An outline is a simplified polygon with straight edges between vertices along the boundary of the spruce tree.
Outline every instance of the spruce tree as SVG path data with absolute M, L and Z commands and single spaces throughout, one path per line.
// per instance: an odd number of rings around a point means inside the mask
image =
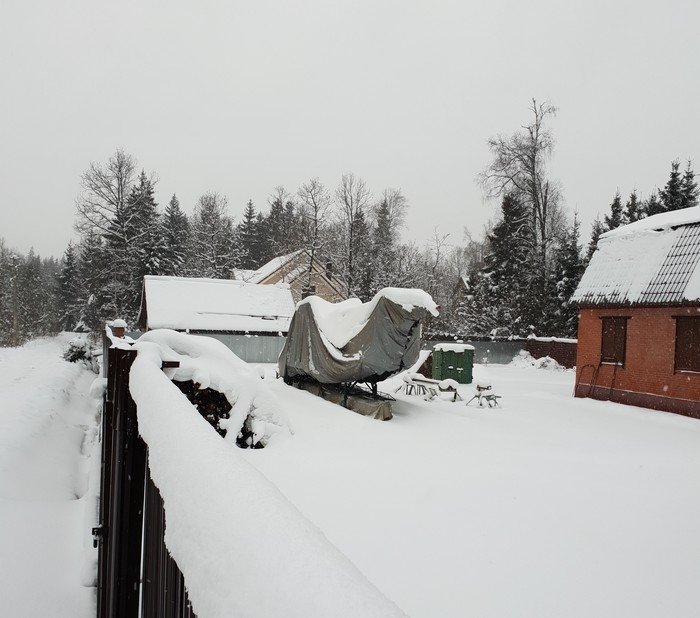
M 487 236 L 488 252 L 484 258 L 484 267 L 470 277 L 470 286 L 473 291 L 472 305 L 468 311 L 470 324 L 484 335 L 494 332 L 511 335 L 525 335 L 529 330 L 528 326 L 541 311 L 542 298 L 536 298 L 529 287 L 533 265 L 532 260 L 538 257 L 531 251 L 534 240 L 529 222 L 528 208 L 513 194 L 505 194 L 501 204 L 501 219 Z
M 619 190 L 618 190 L 610 206 L 610 215 L 605 215 L 604 220 L 606 231 L 612 230 L 624 224 L 623 213 L 623 207 L 621 201 L 621 196 Z
M 666 211 L 664 206 L 660 200 L 656 189 L 647 199 L 644 203 L 644 210 L 645 216 L 651 216 L 662 213 Z
M 637 221 L 644 217 L 644 209 L 643 205 L 639 200 L 635 189 L 631 194 L 625 205 L 623 216 L 625 224 Z
M 597 244 L 600 237 L 606 230 L 605 226 L 600 220 L 597 216 L 593 223 L 591 235 L 589 242 L 585 259 L 586 266 L 590 261 L 597 247 Z
M 583 274 L 584 266 L 581 254 L 580 237 L 580 225 L 576 213 L 571 227 L 565 230 L 555 257 L 556 301 L 556 307 L 554 311 L 554 327 L 550 334 L 565 337 L 575 337 L 577 333 L 578 317 L 578 309 L 570 300 Z
M 659 191 L 659 199 L 662 208 L 662 212 L 670 212 L 684 207 L 681 175 L 679 171 L 680 162 L 677 160 L 672 162 L 670 176 L 664 188 Z
M 385 287 L 393 287 L 395 278 L 395 265 L 397 257 L 396 241 L 393 233 L 390 207 L 387 199 L 382 199 L 376 210 L 376 221 L 371 232 L 370 247 L 370 257 L 372 264 L 372 280 L 370 292 L 372 296 Z
M 139 309 L 144 276 L 162 274 L 161 267 L 161 261 L 166 251 L 164 232 L 155 200 L 153 184 L 143 170 L 127 201 L 127 219 L 126 230 L 128 246 L 127 278 L 130 286 L 130 291 L 127 306 L 127 314 L 121 317 L 132 322 L 136 319 Z
M 699 193 L 697 184 L 695 181 L 695 175 L 690 161 L 689 160 L 681 181 L 681 207 L 684 208 L 693 207 L 698 205 L 698 197 Z
M 163 225 L 164 249 L 161 261 L 161 271 L 163 275 L 178 276 L 184 275 L 186 269 L 187 253 L 190 231 L 187 217 L 180 208 L 178 198 L 174 193 L 163 215 Z
M 363 210 L 358 210 L 355 215 L 355 218 L 353 226 L 356 234 L 356 241 L 353 254 L 354 260 L 354 287 L 351 293 L 364 302 L 370 301 L 373 296 L 373 286 L 374 270 L 375 266 L 372 260 L 370 236 L 370 230 Z
M 78 276 L 78 257 L 76 249 L 72 242 L 69 242 L 68 246 L 65 250 L 58 278 L 58 289 L 59 311 L 61 326 L 63 330 L 69 331 L 73 331 L 77 325 L 80 319 L 80 284 Z
M 256 212 L 252 200 L 249 200 L 244 211 L 243 218 L 237 228 L 241 252 L 241 268 L 248 269 L 255 269 L 262 265 L 259 260 L 259 255 L 260 251 L 257 231 L 256 226 Z
M 224 279 L 230 278 L 233 273 L 233 269 L 239 265 L 239 251 L 232 220 L 228 213 L 226 198 L 216 193 L 210 192 L 200 197 L 192 219 L 191 252 L 191 259 L 189 264 L 191 276 Z

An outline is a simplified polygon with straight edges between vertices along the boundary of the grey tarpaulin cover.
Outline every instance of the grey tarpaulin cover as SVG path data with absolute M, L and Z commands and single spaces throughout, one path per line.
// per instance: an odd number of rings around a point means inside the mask
M 336 384 L 360 381 L 379 381 L 410 366 L 417 360 L 420 349 L 420 321 L 430 314 L 438 316 L 437 306 L 425 291 L 414 289 L 387 288 L 377 293 L 373 300 L 364 304 L 356 298 L 333 305 L 316 296 L 309 297 L 298 304 L 291 322 L 287 339 L 279 358 L 279 372 L 288 382 L 306 376 L 324 384 Z

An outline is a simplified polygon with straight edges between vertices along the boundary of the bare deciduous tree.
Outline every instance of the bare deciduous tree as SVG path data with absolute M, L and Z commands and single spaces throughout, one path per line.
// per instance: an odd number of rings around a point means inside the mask
M 312 283 L 312 272 L 314 260 L 318 260 L 318 255 L 323 249 L 323 242 L 322 227 L 332 205 L 332 200 L 328 191 L 318 178 L 314 178 L 300 187 L 297 193 L 302 216 L 306 224 L 307 236 L 305 244 L 309 254 L 309 264 L 304 286 L 305 292 L 310 291 Z
M 125 209 L 128 197 L 136 179 L 136 160 L 130 155 L 119 149 L 111 156 L 105 166 L 92 162 L 81 178 L 81 192 L 76 201 L 78 217 L 75 228 L 82 234 L 95 233 L 104 235 L 110 233 L 113 220 L 121 214 Z
M 479 179 L 488 196 L 494 198 L 499 198 L 508 193 L 514 194 L 529 208 L 532 229 L 541 268 L 545 270 L 550 244 L 561 223 L 560 199 L 561 195 L 559 185 L 548 177 L 547 162 L 551 156 L 554 145 L 554 139 L 549 129 L 545 126 L 548 119 L 556 115 L 556 108 L 547 102 L 539 104 L 534 98 L 529 108 L 533 115 L 532 122 L 510 136 L 498 136 L 490 139 L 488 143 L 493 159 L 486 169 L 480 174 Z
M 348 297 L 355 292 L 356 257 L 361 251 L 361 244 L 367 240 L 358 237 L 357 230 L 364 221 L 364 217 L 371 200 L 371 194 L 364 181 L 350 173 L 342 176 L 341 181 L 335 192 L 335 196 L 344 233 L 344 246 L 345 280 Z

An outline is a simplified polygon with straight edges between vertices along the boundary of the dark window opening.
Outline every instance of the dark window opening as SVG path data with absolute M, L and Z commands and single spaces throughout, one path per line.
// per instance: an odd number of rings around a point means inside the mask
M 675 371 L 687 371 L 700 372 L 700 317 L 676 317 Z
M 602 317 L 601 363 L 612 363 L 624 365 L 626 348 L 626 337 L 627 317 Z
M 303 290 L 302 295 L 302 299 L 304 299 L 311 295 L 315 295 L 317 291 L 317 289 L 316 285 L 310 285 Z
M 326 275 L 328 279 L 332 278 L 333 274 L 333 268 L 332 264 L 329 260 L 325 265 Z

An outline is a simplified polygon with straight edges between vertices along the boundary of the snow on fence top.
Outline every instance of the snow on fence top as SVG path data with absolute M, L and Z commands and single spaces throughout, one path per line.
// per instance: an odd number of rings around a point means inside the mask
M 529 335 L 526 340 L 531 340 L 539 342 L 552 342 L 559 343 L 576 344 L 578 339 L 572 338 L 547 337 L 540 337 L 533 335 Z
M 161 369 L 162 360 L 184 359 L 175 350 L 185 344 L 191 353 L 200 353 L 197 364 L 179 368 L 198 380 L 220 379 L 224 372 L 214 375 L 223 354 L 216 351 L 215 340 L 201 343 L 206 347 L 198 348 L 197 337 L 174 333 L 147 333 L 133 347 L 139 352 L 130 372 L 130 391 L 137 405 L 139 431 L 148 446 L 151 475 L 164 500 L 166 525 L 165 542 L 183 574 L 193 608 L 199 618 L 221 618 L 231 616 L 302 618 L 318 616 L 382 618 L 405 617 L 404 613 L 365 578 L 354 565 L 261 474 L 240 456 L 232 445 L 223 440 L 197 412 Z M 231 377 L 241 389 L 257 391 L 262 382 L 259 377 L 246 375 Z M 249 406 L 249 397 L 239 393 L 238 399 L 244 398 Z
M 228 332 L 287 332 L 294 310 L 294 303 L 288 285 L 258 285 L 236 280 L 155 276 L 145 276 L 144 281 L 144 291 L 139 324 L 144 329 L 167 328 L 171 329 Z
M 631 304 L 650 305 L 683 303 L 700 299 L 700 206 L 650 217 L 616 229 L 601 236 L 597 248 L 571 300 L 584 305 L 624 305 Z

